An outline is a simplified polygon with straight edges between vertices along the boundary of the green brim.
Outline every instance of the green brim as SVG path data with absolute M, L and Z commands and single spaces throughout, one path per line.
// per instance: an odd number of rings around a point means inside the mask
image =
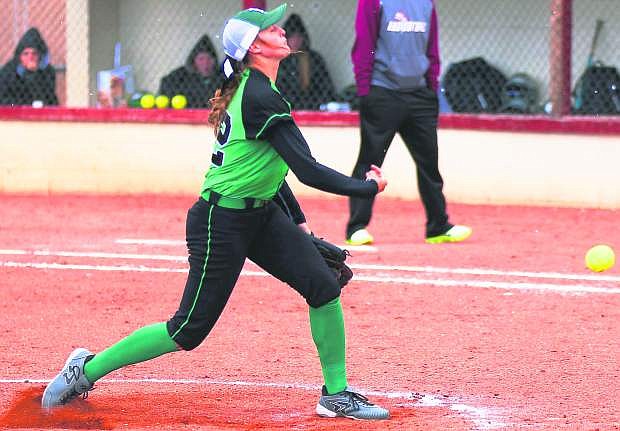
M 247 22 L 259 28 L 259 30 L 263 30 L 275 24 L 283 18 L 287 8 L 287 4 L 284 3 L 270 11 L 263 11 L 259 9 L 252 8 L 244 10 L 235 15 L 233 18 Z
M 275 24 L 282 19 L 285 13 L 288 5 L 284 3 L 279 6 L 275 8 L 270 11 L 265 12 L 264 17 L 264 21 L 260 27 L 261 31 Z

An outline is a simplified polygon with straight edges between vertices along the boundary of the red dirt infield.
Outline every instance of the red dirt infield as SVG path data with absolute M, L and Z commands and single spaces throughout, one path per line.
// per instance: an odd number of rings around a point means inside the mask
M 607 210 L 448 204 L 452 221 L 473 226 L 474 235 L 461 244 L 428 245 L 423 242 L 424 213 L 420 203 L 379 197 L 370 230 L 377 239 L 373 247 L 351 249 L 355 277 L 342 293 L 347 333 L 349 384 L 392 412 L 391 420 L 372 422 L 319 418 L 314 413 L 322 378 L 308 323 L 306 304 L 294 291 L 248 263 L 222 317 L 207 340 L 193 352 L 178 352 L 118 370 L 98 382 L 89 397 L 46 414 L 38 407 L 45 383 L 56 374 L 72 349 L 81 345 L 97 352 L 141 326 L 166 320 L 176 309 L 185 282 L 186 252 L 183 244 L 185 213 L 196 198 L 185 196 L 0 195 L 0 370 L 0 429 L 375 430 L 478 430 L 501 429 L 561 430 L 620 430 L 620 266 L 597 275 L 584 268 L 583 255 L 592 244 L 607 243 L 619 252 L 618 210 Z M 341 245 L 347 210 L 346 198 L 300 199 L 314 233 Z

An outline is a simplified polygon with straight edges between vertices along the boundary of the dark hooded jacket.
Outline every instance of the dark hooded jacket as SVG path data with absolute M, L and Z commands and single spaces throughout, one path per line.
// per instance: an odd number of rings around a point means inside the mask
M 41 101 L 45 105 L 58 105 L 58 100 L 55 91 L 56 83 L 55 70 L 49 63 L 49 54 L 47 45 L 39 32 L 36 28 L 30 28 L 22 37 L 18 43 L 12 59 L 4 65 L 0 72 L 0 105 L 31 105 L 35 101 Z M 34 48 L 40 53 L 39 65 L 36 71 L 27 71 L 20 62 L 20 55 L 25 48 Z
M 187 100 L 187 108 L 209 108 L 209 99 L 213 97 L 216 89 L 220 87 L 222 80 L 218 71 L 218 63 L 217 54 L 212 43 L 207 35 L 203 35 L 192 49 L 184 65 L 176 69 L 161 79 L 159 93 L 167 96 L 170 98 L 178 94 L 183 94 Z M 212 75 L 206 77 L 200 74 L 194 67 L 194 58 L 201 52 L 205 52 L 213 57 L 216 66 Z
M 285 23 L 283 28 L 288 36 L 298 32 L 302 37 L 303 41 L 299 54 L 292 54 L 280 63 L 276 85 L 285 98 L 291 103 L 292 109 L 301 110 L 318 110 L 320 105 L 336 99 L 333 83 L 329 74 L 324 60 L 319 53 L 311 49 L 310 38 L 300 16 L 296 14 L 292 14 Z M 305 61 L 309 62 L 309 85 L 304 90 L 300 74 L 300 63 Z

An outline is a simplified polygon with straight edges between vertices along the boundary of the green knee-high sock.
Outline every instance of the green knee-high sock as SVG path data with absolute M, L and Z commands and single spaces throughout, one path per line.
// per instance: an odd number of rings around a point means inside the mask
M 158 323 L 140 328 L 125 338 L 101 352 L 96 354 L 92 359 L 85 364 L 84 371 L 86 378 L 92 383 L 114 370 L 124 366 L 145 361 L 173 351 L 177 350 L 177 345 L 169 336 L 165 323 Z
M 322 306 L 317 308 L 310 307 L 309 312 L 311 330 L 313 339 L 317 348 L 320 359 L 325 385 L 329 394 L 333 394 L 344 390 L 347 386 L 345 355 L 345 333 L 343 313 L 339 297 Z

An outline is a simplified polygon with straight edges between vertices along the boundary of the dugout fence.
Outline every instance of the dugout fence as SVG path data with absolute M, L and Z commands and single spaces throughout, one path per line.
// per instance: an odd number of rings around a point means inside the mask
M 617 0 L 489 0 L 436 0 L 440 24 L 440 42 L 442 61 L 442 112 L 447 113 L 480 113 L 492 115 L 583 115 L 612 116 L 620 114 L 620 77 L 614 74 L 620 66 L 620 11 Z M 142 94 L 161 94 L 163 79 L 178 69 L 191 69 L 192 53 L 206 36 L 211 42 L 216 61 L 222 61 L 220 35 L 225 19 L 240 9 L 252 5 L 274 7 L 280 1 L 148 0 L 0 0 L 0 21 L 6 30 L 0 34 L 0 60 L 9 70 L 17 46 L 29 28 L 37 28 L 48 46 L 48 61 L 55 74 L 54 90 L 60 106 L 70 108 L 140 106 Z M 310 42 L 309 47 L 324 59 L 325 68 L 312 67 L 319 72 L 315 79 L 318 90 L 311 91 L 293 105 L 296 110 L 323 110 L 355 109 L 352 67 L 350 59 L 356 0 L 311 0 L 290 2 L 285 22 L 295 15 L 301 19 L 303 32 Z M 202 77 L 196 81 L 196 92 L 203 92 L 216 78 Z M 191 88 L 179 86 L 169 95 L 171 100 L 176 92 L 190 92 Z M 288 73 L 294 78 L 300 66 L 293 63 Z M 186 107 L 201 109 L 206 106 L 193 106 L 187 93 Z M 1 104 L 7 107 L 26 104 L 5 101 Z M 299 30 L 293 23 L 289 28 Z

